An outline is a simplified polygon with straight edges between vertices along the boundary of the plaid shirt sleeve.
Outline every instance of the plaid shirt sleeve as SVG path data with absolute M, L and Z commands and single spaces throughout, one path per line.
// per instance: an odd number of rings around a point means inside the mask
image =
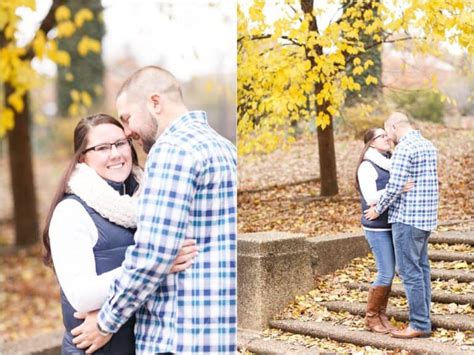
M 114 333 L 132 316 L 149 295 L 157 289 L 160 283 L 167 275 L 184 240 L 188 223 L 189 211 L 196 187 L 197 176 L 196 161 L 191 153 L 179 147 L 167 143 L 163 143 L 154 148 L 147 160 L 143 193 L 140 199 L 138 215 L 139 216 L 138 229 L 135 235 L 135 244 L 127 249 L 126 256 L 121 268 L 121 272 L 117 275 L 109 293 L 109 297 L 99 312 L 98 321 L 102 329 Z
M 409 149 L 403 147 L 399 147 L 394 154 L 391 161 L 390 178 L 384 192 L 376 206 L 375 211 L 380 215 L 391 205 L 392 205 L 402 192 L 403 187 L 410 177 L 409 170 L 411 162 Z

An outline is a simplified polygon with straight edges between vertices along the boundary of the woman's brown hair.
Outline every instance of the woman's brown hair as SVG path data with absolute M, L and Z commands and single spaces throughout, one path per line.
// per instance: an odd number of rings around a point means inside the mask
M 378 129 L 379 130 L 382 128 L 371 128 L 366 131 L 363 138 L 364 140 L 364 148 L 363 148 L 358 161 L 355 173 L 355 186 L 358 192 L 362 192 L 360 190 L 360 186 L 358 178 L 358 171 L 361 164 L 364 160 L 365 155 L 373 140 L 378 136 L 376 134 Z
M 52 261 L 50 244 L 49 231 L 51 221 L 55 208 L 64 198 L 66 191 L 67 184 L 76 165 L 79 161 L 84 151 L 87 147 L 88 141 L 88 135 L 91 129 L 92 128 L 104 124 L 112 124 L 124 130 L 122 124 L 112 116 L 102 113 L 98 113 L 84 118 L 79 121 L 74 131 L 74 154 L 61 178 L 57 189 L 53 199 L 47 216 L 45 226 L 42 235 L 44 248 L 43 261 L 47 266 L 52 266 Z M 136 151 L 131 144 L 132 162 L 133 166 L 138 166 L 138 159 Z

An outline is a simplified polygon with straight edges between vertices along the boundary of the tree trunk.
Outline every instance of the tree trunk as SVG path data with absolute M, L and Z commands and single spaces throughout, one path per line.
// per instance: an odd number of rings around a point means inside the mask
M 338 194 L 338 188 L 337 175 L 335 151 L 333 124 L 331 118 L 331 122 L 324 130 L 319 127 L 317 129 L 319 156 L 321 187 L 320 196 L 333 196 Z
M 22 113 L 15 113 L 15 127 L 8 134 L 9 159 L 14 205 L 15 239 L 15 244 L 19 246 L 31 245 L 38 241 L 38 221 L 32 159 L 32 151 L 30 133 L 30 123 L 29 100 L 28 94 L 25 94 L 24 101 L 25 105 Z M 12 89 L 9 85 L 5 85 L 5 91 L 6 97 L 12 93 Z
M 316 116 L 318 112 L 323 112 L 330 116 L 330 124 L 323 129 L 319 125 L 317 128 L 319 153 L 320 171 L 321 185 L 320 196 L 333 196 L 338 194 L 338 188 L 336 164 L 332 116 L 327 110 L 327 102 L 325 102 L 321 105 L 316 104 Z M 312 14 L 313 8 L 313 0 L 301 0 L 301 7 L 306 16 L 310 16 L 308 31 L 319 32 L 318 25 L 316 17 Z M 313 49 L 318 56 L 323 56 L 323 48 L 319 45 L 315 44 L 313 48 L 305 47 L 306 57 L 310 62 L 312 68 L 316 67 L 316 58 L 308 53 Z M 322 89 L 321 83 L 315 83 L 314 88 L 316 96 Z

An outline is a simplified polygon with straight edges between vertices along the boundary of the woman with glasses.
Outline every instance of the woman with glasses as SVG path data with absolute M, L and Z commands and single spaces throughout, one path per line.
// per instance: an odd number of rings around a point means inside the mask
M 391 226 L 388 222 L 388 210 L 374 220 L 366 219 L 363 212 L 371 206 L 376 204 L 383 193 L 390 176 L 390 152 L 392 148 L 392 142 L 384 130 L 380 128 L 368 129 L 364 136 L 364 146 L 357 165 L 356 176 L 356 187 L 361 196 L 362 216 L 361 220 L 365 235 L 375 259 L 377 271 L 377 276 L 369 290 L 365 320 L 366 327 L 373 332 L 386 333 L 397 329 L 389 322 L 386 312 L 390 290 L 395 271 L 395 258 L 392 237 Z M 413 186 L 413 182 L 408 182 L 404 188 L 404 192 L 409 191 Z
M 87 312 L 99 309 L 107 297 L 108 290 L 124 258 L 127 247 L 134 243 L 133 235 L 136 229 L 137 200 L 142 171 L 138 164 L 137 156 L 130 139 L 126 137 L 122 126 L 115 118 L 105 114 L 97 114 L 81 119 L 74 132 L 74 154 L 61 180 L 49 212 L 43 234 L 43 241 L 45 248 L 45 263 L 54 267 L 61 289 L 61 297 L 63 320 L 66 331 L 63 339 L 62 354 L 84 354 L 83 350 L 78 349 L 72 341 L 71 330 L 83 322 L 73 316 L 75 312 Z M 134 321 L 133 315 L 102 349 L 97 350 L 96 354 L 135 354 Z M 190 266 L 197 252 L 194 242 L 185 242 L 170 272 L 179 272 Z

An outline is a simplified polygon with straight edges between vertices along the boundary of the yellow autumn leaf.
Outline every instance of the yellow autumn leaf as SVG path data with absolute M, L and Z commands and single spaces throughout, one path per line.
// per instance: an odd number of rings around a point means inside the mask
M 371 66 L 375 64 L 374 63 L 371 59 L 368 59 L 364 64 L 364 69 L 366 69 Z
M 19 113 L 23 112 L 24 108 L 24 106 L 23 95 L 19 94 L 18 92 L 14 92 L 14 93 L 8 96 L 7 101 L 15 110 L 18 114 Z
M 364 70 L 362 66 L 357 66 L 353 69 L 352 73 L 355 75 L 359 75 L 362 74 Z
M 81 98 L 83 103 L 86 107 L 90 107 L 92 104 L 92 98 L 88 92 L 86 91 L 82 91 L 81 94 Z
M 80 100 L 80 96 L 81 98 L 79 91 L 74 89 L 72 91 L 71 89 L 70 96 L 74 103 L 75 102 L 79 102 Z
M 0 127 L 2 127 L 7 130 L 12 129 L 14 126 L 14 111 L 9 108 L 5 108 L 5 107 L 1 110 L 0 117 Z
M 76 104 L 71 104 L 68 109 L 68 112 L 70 116 L 76 117 L 79 113 L 79 106 Z
M 453 268 L 454 269 L 467 269 L 469 268 L 469 264 L 468 266 L 467 262 L 463 261 L 464 262 L 460 262 L 454 263 Z
M 74 79 L 74 75 L 72 73 L 68 72 L 65 75 L 65 80 L 69 82 L 72 82 Z
M 65 22 L 60 22 L 57 26 L 57 33 L 59 38 L 67 38 L 73 35 L 76 30 L 76 28 L 73 22 L 71 21 L 63 21 Z
M 82 56 L 86 56 L 89 52 L 90 51 L 96 53 L 100 53 L 101 47 L 101 45 L 99 41 L 91 38 L 87 36 L 83 36 L 85 37 L 82 37 L 77 46 L 77 50 L 80 55 Z
M 86 8 L 82 8 L 76 13 L 74 17 L 74 21 L 77 27 L 82 27 L 85 22 L 88 21 L 92 21 L 94 18 L 94 14 L 90 10 Z
M 58 50 L 50 55 L 50 59 L 54 61 L 56 63 L 63 66 L 70 66 L 70 62 L 71 60 L 70 56 L 68 52 L 62 50 Z
M 8 22 L 8 14 L 6 12 L 2 11 L 0 11 L 0 30 L 3 30 L 6 25 Z
M 369 75 L 368 75 L 366 79 L 365 80 L 365 81 L 367 85 L 374 84 L 376 85 L 378 83 L 378 79 L 376 77 Z
M 33 41 L 33 48 L 37 57 L 40 58 L 44 57 L 45 51 L 46 41 L 46 37 L 43 31 L 38 31 Z
M 69 20 L 71 16 L 71 12 L 69 8 L 67 6 L 63 5 L 62 5 L 58 7 L 55 12 L 55 17 L 56 21 L 60 22 L 61 21 Z

